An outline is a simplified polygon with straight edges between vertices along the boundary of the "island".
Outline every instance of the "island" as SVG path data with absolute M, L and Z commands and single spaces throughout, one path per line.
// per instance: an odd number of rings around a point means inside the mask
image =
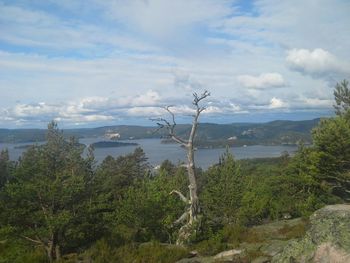
M 112 141 L 99 141 L 101 142 L 96 142 L 91 144 L 92 147 L 95 148 L 108 148 L 115 147 L 132 146 L 136 146 L 139 144 L 137 143 L 120 142 Z
M 14 149 L 27 149 L 34 146 L 34 144 L 25 144 L 27 145 L 23 145 L 15 146 Z

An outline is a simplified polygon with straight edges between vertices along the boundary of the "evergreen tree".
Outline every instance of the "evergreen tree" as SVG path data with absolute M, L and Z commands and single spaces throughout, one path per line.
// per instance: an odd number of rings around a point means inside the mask
M 201 196 L 203 201 L 203 209 L 208 219 L 218 224 L 226 224 L 236 222 L 238 218 L 238 211 L 241 205 L 241 201 L 243 193 L 243 178 L 241 173 L 239 164 L 234 159 L 233 155 L 227 151 L 220 159 L 220 163 L 216 166 L 210 168 L 205 175 L 206 179 Z
M 317 155 L 316 165 L 319 172 L 317 176 L 319 181 L 329 186 L 332 192 L 345 200 L 350 200 L 350 120 L 344 115 L 333 118 L 322 120 L 317 128 L 313 132 L 313 137 L 315 148 Z
M 342 82 L 336 84 L 334 92 L 335 101 L 336 103 L 334 106 L 337 115 L 342 115 L 350 111 L 350 91 L 349 86 L 348 88 L 349 83 L 348 81 L 344 79 Z
M 0 190 L 5 184 L 5 183 L 9 181 L 10 177 L 14 167 L 13 168 L 13 164 L 9 159 L 9 153 L 7 149 L 5 149 L 0 152 Z
M 91 175 L 84 159 L 81 157 L 82 149 L 78 147 L 75 140 L 67 142 L 63 137 L 62 132 L 58 130 L 56 123 L 53 122 L 48 125 L 47 143 L 41 146 L 34 146 L 27 151 L 19 163 L 13 179 L 4 189 L 4 201 L 2 205 L 6 208 L 1 217 L 6 219 L 5 224 L 15 228 L 19 236 L 35 245 L 45 248 L 48 258 L 50 262 L 60 258 L 61 252 L 66 250 L 69 245 L 72 231 L 76 233 L 77 229 L 77 222 L 82 221 L 78 218 L 84 215 L 85 201 L 87 198 L 87 185 Z

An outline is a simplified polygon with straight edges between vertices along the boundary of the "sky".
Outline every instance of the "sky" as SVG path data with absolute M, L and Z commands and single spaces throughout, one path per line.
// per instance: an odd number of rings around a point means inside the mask
M 236 122 L 264 122 L 278 119 L 301 120 L 333 115 L 333 90 L 336 83 L 350 78 L 350 0 L 258 0 L 254 1 L 244 0 L 14 0 L 0 0 L 0 128 L 45 128 L 50 120 L 54 120 L 64 128 L 127 124 L 153 125 L 150 118 L 167 116 L 164 107 L 171 105 L 178 122 L 190 122 L 192 112 L 192 94 L 208 90 L 212 94 L 201 104 L 207 108 L 201 115 L 201 122 L 229 123 Z

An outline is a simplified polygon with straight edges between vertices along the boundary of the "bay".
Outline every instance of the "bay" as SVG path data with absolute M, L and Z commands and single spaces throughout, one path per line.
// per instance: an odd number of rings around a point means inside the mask
M 100 162 L 108 155 L 115 157 L 132 153 L 136 147 L 141 147 L 145 152 L 149 162 L 153 166 L 157 166 L 167 159 L 175 163 L 184 162 L 186 158 L 186 151 L 177 144 L 163 144 L 160 139 L 142 139 L 138 140 L 129 140 L 125 141 L 121 140 L 121 142 L 129 142 L 138 143 L 138 146 L 126 146 L 118 147 L 98 148 L 94 150 L 94 154 L 97 161 Z M 253 145 L 255 146 L 237 147 L 232 147 L 228 149 L 237 159 L 275 157 L 279 157 L 284 152 L 292 154 L 297 150 L 297 146 L 280 145 L 275 146 Z M 217 163 L 221 155 L 225 153 L 226 149 L 224 148 L 217 149 L 198 149 L 195 153 L 195 157 L 196 165 L 205 169 L 214 164 Z M 26 149 L 15 147 L 26 145 L 30 145 L 30 143 L 13 144 L 9 143 L 0 143 L 0 150 L 8 148 L 11 160 L 17 160 Z M 104 141 L 107 139 L 95 137 L 97 138 L 83 138 L 79 140 L 79 142 L 87 145 L 100 141 Z

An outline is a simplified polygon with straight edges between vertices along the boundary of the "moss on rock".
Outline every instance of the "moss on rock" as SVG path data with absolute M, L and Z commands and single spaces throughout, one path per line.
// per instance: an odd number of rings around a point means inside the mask
M 272 262 L 319 262 L 316 258 L 320 255 L 331 260 L 326 262 L 336 262 L 331 259 L 339 256 L 340 260 L 344 259 L 344 261 L 336 261 L 339 262 L 349 262 L 350 254 L 350 205 L 330 205 L 332 206 L 327 206 L 315 212 L 310 218 L 310 227 L 305 236 L 299 240 L 293 240 L 288 243 L 281 253 L 272 258 Z

